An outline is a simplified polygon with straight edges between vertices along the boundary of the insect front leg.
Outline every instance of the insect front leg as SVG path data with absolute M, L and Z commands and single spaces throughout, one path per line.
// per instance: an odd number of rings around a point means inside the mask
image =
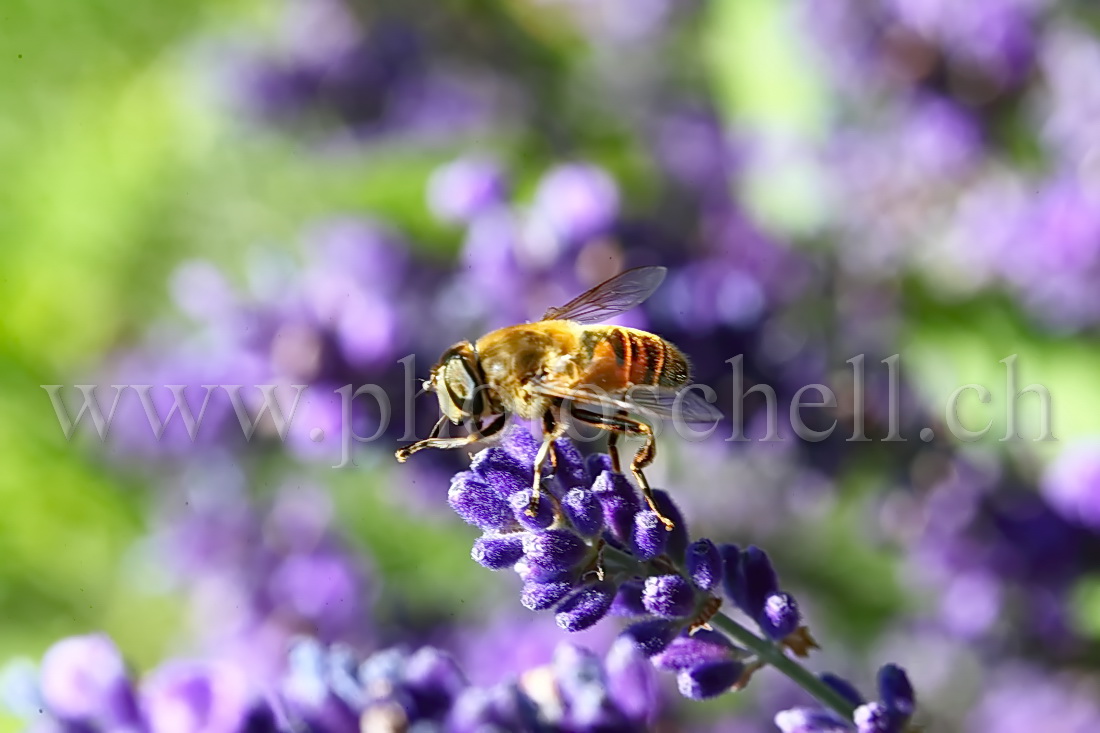
M 676 526 L 673 521 L 663 515 L 657 507 L 651 488 L 641 470 L 650 465 L 655 458 L 655 441 L 651 427 L 644 422 L 619 414 L 608 416 L 585 410 L 576 410 L 571 414 L 574 418 L 609 431 L 609 447 L 612 439 L 616 440 L 620 434 L 643 436 L 644 444 L 635 454 L 631 464 L 631 472 L 636 480 L 649 508 L 657 515 L 669 532 Z M 617 464 L 617 449 L 612 456 L 613 464 Z
M 567 427 L 566 422 L 557 420 L 552 411 L 548 410 L 543 417 L 544 434 L 543 439 L 535 458 L 533 484 L 528 506 L 525 510 L 526 515 L 532 517 L 537 516 L 541 491 L 541 476 L 542 468 L 549 456 L 552 464 L 556 469 L 556 455 L 551 451 L 554 441 L 563 436 Z
M 506 415 L 500 415 L 491 422 L 485 428 L 481 428 L 470 420 L 466 424 L 471 433 L 467 436 L 451 438 L 443 438 L 437 437 L 447 421 L 446 417 L 441 418 L 435 425 L 427 438 L 399 449 L 395 453 L 398 462 L 404 463 L 413 454 L 425 448 L 454 449 L 467 446 L 489 437 L 498 432 L 504 427 L 506 420 Z

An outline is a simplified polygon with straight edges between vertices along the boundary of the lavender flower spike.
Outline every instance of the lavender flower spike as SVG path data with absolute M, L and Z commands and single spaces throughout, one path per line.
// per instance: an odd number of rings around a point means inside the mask
M 680 693 L 691 699 L 706 699 L 744 686 L 759 667 L 774 666 L 832 709 L 828 712 L 788 711 L 776 719 L 788 731 L 850 730 L 857 707 L 868 721 L 884 720 L 877 708 L 867 708 L 855 692 L 814 676 L 787 654 L 808 652 L 810 637 L 799 634 L 801 617 L 796 599 L 780 589 L 778 577 L 766 553 L 757 547 L 717 546 L 706 538 L 690 543 L 685 521 L 667 492 L 653 492 L 659 512 L 675 521 L 674 531 L 668 532 L 657 513 L 647 507 L 628 478 L 613 471 L 607 455 L 589 456 L 584 470 L 576 446 L 562 441 L 556 470 L 542 479 L 550 499 L 540 503 L 538 517 L 525 516 L 532 472 L 534 439 L 522 429 L 511 429 L 498 446 L 480 452 L 469 471 L 458 475 L 452 486 L 451 503 L 459 514 L 486 533 L 474 542 L 473 559 L 494 570 L 512 565 L 524 583 L 520 603 L 534 611 L 554 609 L 557 625 L 570 633 L 590 628 L 609 614 L 635 619 L 620 639 L 622 649 L 658 668 L 676 673 Z M 912 710 L 911 693 L 894 667 L 883 672 L 883 707 L 889 720 L 907 720 Z M 713 592 L 720 583 L 729 597 L 757 623 L 759 634 L 721 613 L 722 599 Z M 594 707 L 574 721 L 614 723 Z M 500 501 L 509 502 L 510 519 Z

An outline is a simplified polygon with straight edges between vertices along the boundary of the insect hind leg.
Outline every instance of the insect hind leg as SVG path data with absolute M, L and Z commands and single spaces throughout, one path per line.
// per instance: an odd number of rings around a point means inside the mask
M 621 434 L 619 430 L 607 430 L 608 434 L 607 447 L 608 452 L 612 465 L 612 470 L 617 473 L 622 473 L 620 456 L 618 444 Z M 623 412 L 616 413 L 616 418 L 623 418 L 627 417 L 627 413 Z
M 613 467 L 618 472 L 618 459 L 617 440 L 622 434 L 642 436 L 645 442 L 632 459 L 630 469 L 648 506 L 658 517 L 669 532 L 676 526 L 673 521 L 662 514 L 657 506 L 650 485 L 641 470 L 650 465 L 655 457 L 655 439 L 651 427 L 644 422 L 619 414 L 608 416 L 584 410 L 576 410 L 571 414 L 574 418 L 609 431 L 609 451 L 612 455 Z

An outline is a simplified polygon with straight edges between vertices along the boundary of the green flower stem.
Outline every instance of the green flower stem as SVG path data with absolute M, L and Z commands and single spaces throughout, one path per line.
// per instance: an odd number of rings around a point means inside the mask
M 786 654 L 775 644 L 760 637 L 736 621 L 722 613 L 718 613 L 707 622 L 724 632 L 756 655 L 762 661 L 773 667 L 788 677 L 820 702 L 850 721 L 855 709 L 853 704 L 814 674 Z

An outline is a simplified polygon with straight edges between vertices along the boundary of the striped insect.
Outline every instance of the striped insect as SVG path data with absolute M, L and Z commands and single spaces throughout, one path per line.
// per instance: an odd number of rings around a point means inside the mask
M 608 449 L 615 471 L 620 471 L 618 444 L 620 436 L 638 436 L 644 441 L 633 457 L 629 467 L 650 508 L 658 514 L 669 530 L 674 524 L 659 512 L 643 471 L 655 458 L 655 439 L 647 420 L 668 417 L 694 423 L 717 420 L 719 413 L 695 392 L 681 389 L 690 383 L 690 362 L 676 346 L 652 333 L 619 325 L 593 325 L 642 303 L 659 287 L 667 271 L 662 267 L 643 267 L 626 271 L 597 285 L 563 306 L 549 309 L 540 321 L 497 329 L 474 342 L 462 341 L 447 350 L 432 370 L 424 389 L 436 393 L 443 415 L 427 438 L 396 451 L 400 463 L 422 448 L 460 448 L 482 441 L 502 431 L 510 415 L 543 423 L 543 439 L 535 461 L 535 478 L 527 514 L 534 516 L 538 506 L 542 468 L 548 459 L 556 466 L 552 445 L 573 423 L 593 426 L 608 433 Z M 465 425 L 469 434 L 461 437 L 439 437 L 446 422 Z

